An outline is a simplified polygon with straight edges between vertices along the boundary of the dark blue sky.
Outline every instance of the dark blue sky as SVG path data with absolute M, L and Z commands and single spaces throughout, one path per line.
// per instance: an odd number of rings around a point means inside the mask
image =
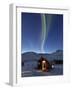
M 21 29 L 22 30 L 21 33 L 22 33 L 21 38 L 21 50 L 22 54 L 24 52 L 36 52 L 40 53 L 41 51 L 41 46 L 42 42 L 41 39 L 42 29 L 42 25 L 41 14 L 35 13 L 22 13 L 21 16 L 21 24 L 22 22 L 21 26 L 22 24 Z M 46 36 L 44 46 L 44 52 L 48 53 L 51 52 L 52 52 L 59 49 L 63 50 L 63 15 L 51 14 L 45 14 L 46 20 Z M 51 15 L 51 20 L 49 19 L 48 15 Z M 48 26 L 49 21 L 50 23 Z

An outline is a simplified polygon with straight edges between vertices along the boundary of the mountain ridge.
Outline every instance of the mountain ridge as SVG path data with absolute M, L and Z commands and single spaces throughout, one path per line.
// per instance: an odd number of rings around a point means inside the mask
M 27 52 L 22 54 L 22 60 L 39 60 L 41 56 L 49 60 L 54 60 L 55 59 L 59 60 L 63 60 L 63 50 L 55 50 L 57 51 L 50 53 L 52 54 L 48 53 L 41 53 L 31 52 Z

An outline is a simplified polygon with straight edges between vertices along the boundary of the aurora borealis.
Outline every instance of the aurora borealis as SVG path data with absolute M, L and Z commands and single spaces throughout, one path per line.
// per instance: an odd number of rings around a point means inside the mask
M 46 37 L 46 19 L 45 14 L 43 14 L 41 15 L 42 27 L 42 33 L 41 38 L 42 42 L 41 47 L 41 52 L 44 52 L 44 45 Z
M 52 17 L 52 15 L 48 15 L 46 16 L 45 14 L 41 14 L 41 19 L 42 23 L 41 21 L 42 25 L 42 33 L 41 37 L 42 41 L 41 48 L 41 52 L 44 52 L 44 46 L 46 38 L 48 35 L 51 23 Z M 46 24 L 48 27 L 48 29 L 46 29 Z M 47 19 L 48 17 L 48 21 Z
M 52 52 L 59 49 L 63 50 L 63 15 L 53 14 L 47 14 L 31 13 L 22 13 L 21 16 L 21 24 L 22 22 L 21 27 L 22 31 L 20 32 L 22 33 L 21 38 L 21 51 L 22 53 L 27 52 L 32 52 L 43 53 L 47 53 Z

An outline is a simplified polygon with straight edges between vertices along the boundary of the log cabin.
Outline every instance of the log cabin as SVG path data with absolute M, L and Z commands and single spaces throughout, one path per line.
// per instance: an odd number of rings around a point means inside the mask
M 38 65 L 37 69 L 45 72 L 50 70 L 52 67 L 48 60 L 46 58 L 42 57 L 38 60 Z

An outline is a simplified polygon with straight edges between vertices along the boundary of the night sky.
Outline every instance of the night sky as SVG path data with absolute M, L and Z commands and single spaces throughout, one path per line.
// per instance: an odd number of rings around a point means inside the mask
M 42 25 L 41 14 L 35 13 L 21 13 L 21 26 L 22 24 L 21 29 L 22 31 L 21 32 L 22 36 L 21 34 L 21 53 L 27 52 L 31 52 L 44 53 L 49 53 L 53 52 L 57 50 L 63 50 L 63 15 L 53 14 L 45 14 L 46 26 L 46 30 L 44 44 L 44 52 L 41 51 L 42 39 L 43 39 L 42 36 L 42 32 L 43 34 L 42 29 Z M 50 17 L 48 16 L 51 16 L 51 19 L 49 19 Z

